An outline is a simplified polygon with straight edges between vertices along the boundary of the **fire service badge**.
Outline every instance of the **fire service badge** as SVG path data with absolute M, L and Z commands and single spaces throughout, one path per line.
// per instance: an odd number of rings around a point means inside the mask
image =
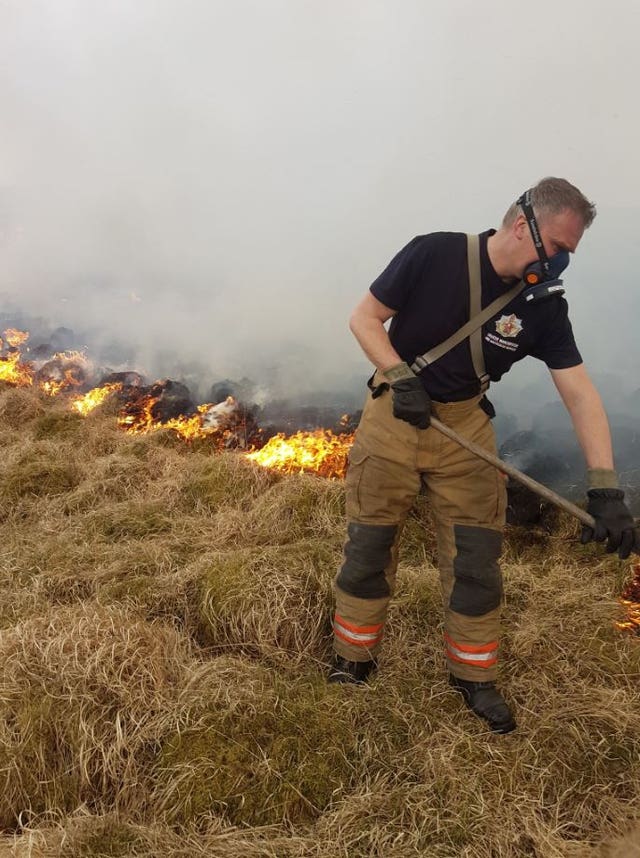
M 503 315 L 500 319 L 496 321 L 496 331 L 502 336 L 512 338 L 516 337 L 522 330 L 522 320 L 516 317 L 514 313 L 508 316 Z

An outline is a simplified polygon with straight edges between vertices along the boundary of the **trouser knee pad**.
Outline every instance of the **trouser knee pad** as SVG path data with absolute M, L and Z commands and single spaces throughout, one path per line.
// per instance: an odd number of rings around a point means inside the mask
M 352 522 L 348 525 L 348 538 L 344 550 L 345 560 L 336 579 L 337 586 L 345 592 L 356 597 L 367 599 L 381 598 L 390 595 L 390 587 L 384 572 L 391 562 L 391 551 L 398 529 L 397 525 L 375 525 Z
M 500 605 L 503 593 L 502 578 L 499 562 L 502 546 L 502 535 L 500 531 L 483 527 L 454 524 L 454 533 L 456 553 L 453 563 L 454 582 L 449 604 L 451 610 L 466 616 L 481 616 L 490 612 Z

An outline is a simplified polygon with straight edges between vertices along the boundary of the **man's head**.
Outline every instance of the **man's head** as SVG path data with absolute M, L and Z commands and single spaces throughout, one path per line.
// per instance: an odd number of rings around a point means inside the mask
M 577 215 L 581 221 L 583 230 L 590 226 L 596 215 L 595 204 L 589 201 L 579 189 L 564 179 L 553 177 L 548 177 L 539 181 L 530 191 L 531 202 L 537 219 L 540 225 L 551 215 L 556 215 L 568 209 Z M 518 218 L 523 216 L 522 209 L 518 203 L 514 201 L 505 214 L 503 220 L 503 227 L 511 226 Z
M 547 177 L 531 188 L 528 196 L 539 228 L 541 241 L 548 257 L 564 251 L 571 253 L 575 251 L 585 229 L 591 225 L 596 214 L 595 205 L 584 196 L 579 189 L 564 179 Z M 537 260 L 538 255 L 527 218 L 520 201 L 511 205 L 504 216 L 500 232 L 508 259 L 509 275 L 520 277 L 528 265 Z

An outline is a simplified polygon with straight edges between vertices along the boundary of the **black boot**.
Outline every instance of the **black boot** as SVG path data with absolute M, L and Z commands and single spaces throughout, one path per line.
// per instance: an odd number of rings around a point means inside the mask
M 501 734 L 509 733 L 516 728 L 516 723 L 513 715 L 508 705 L 492 681 L 485 681 L 477 682 L 460 679 L 450 674 L 449 681 L 451 686 L 461 693 L 466 704 L 475 714 L 487 721 L 492 731 Z
M 345 683 L 364 684 L 372 670 L 377 667 L 377 663 L 373 660 L 362 662 L 357 662 L 348 660 L 336 654 L 327 678 L 328 683 Z

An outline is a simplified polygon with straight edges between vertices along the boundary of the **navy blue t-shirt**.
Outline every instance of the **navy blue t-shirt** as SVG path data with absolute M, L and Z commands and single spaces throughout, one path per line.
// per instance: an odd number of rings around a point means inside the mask
M 441 232 L 416 237 L 398 253 L 369 289 L 374 297 L 397 313 L 391 320 L 389 335 L 391 343 L 402 359 L 408 363 L 445 340 L 469 320 L 469 292 L 466 236 L 462 233 Z M 531 304 L 520 294 L 482 327 L 482 339 L 486 370 L 492 381 L 498 381 L 516 361 L 531 355 L 545 362 L 550 369 L 570 368 L 582 363 L 568 316 L 568 306 L 564 298 L 557 297 Z M 429 395 L 438 402 L 459 401 L 479 394 L 480 385 L 473 368 L 468 338 L 419 374 Z M 490 230 L 480 235 L 480 251 L 483 308 L 510 288 L 495 272 L 487 252 L 487 240 L 496 230 Z

